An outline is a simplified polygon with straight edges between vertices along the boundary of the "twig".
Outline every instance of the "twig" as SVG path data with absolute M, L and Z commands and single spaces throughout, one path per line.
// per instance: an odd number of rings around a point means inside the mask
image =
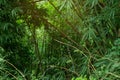
M 17 77 L 8 71 L 3 69 L 0 70 L 2 70 L 9 74 L 10 75 L 15 79 L 18 80 Z
M 57 68 L 62 69 L 66 71 L 71 72 L 77 76 L 79 76 L 79 73 L 78 73 L 74 71 L 72 71 L 66 68 L 67 67 L 63 67 L 52 65 L 49 66 L 52 68 Z
M 25 75 L 18 69 L 11 63 L 6 60 L 4 60 L 4 61 L 13 67 L 24 79 L 25 80 L 26 80 Z
M 120 78 L 120 76 L 110 72 L 107 73 L 117 78 Z

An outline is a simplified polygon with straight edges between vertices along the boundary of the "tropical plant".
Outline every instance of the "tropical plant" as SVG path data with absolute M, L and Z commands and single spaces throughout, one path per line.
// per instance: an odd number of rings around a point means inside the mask
M 119 43 L 120 39 L 118 38 L 120 34 L 120 26 L 119 22 L 120 18 L 119 16 L 120 10 L 119 6 L 120 0 L 62 0 L 0 0 L 0 52 L 1 74 L 0 78 L 3 80 L 5 79 L 12 80 L 10 79 L 23 80 L 80 80 L 118 80 L 120 79 L 119 66 L 120 68 L 119 59 L 120 47 Z M 6 76 L 2 76 L 6 74 Z

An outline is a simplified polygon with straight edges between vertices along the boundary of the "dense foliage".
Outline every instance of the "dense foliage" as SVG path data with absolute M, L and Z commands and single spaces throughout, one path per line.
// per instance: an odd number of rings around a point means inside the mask
M 119 22 L 120 18 L 119 13 L 120 15 L 120 0 L 0 0 L 0 79 L 3 80 L 119 80 L 120 78 L 120 24 Z

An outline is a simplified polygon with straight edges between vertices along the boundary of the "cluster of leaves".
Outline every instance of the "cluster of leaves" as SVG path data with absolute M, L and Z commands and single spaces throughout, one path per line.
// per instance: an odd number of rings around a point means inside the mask
M 21 9 L 17 8 L 16 1 L 14 0 L 0 0 L 0 47 L 2 51 L 0 51 L 0 55 L 3 57 L 0 59 L 4 59 L 3 58 L 8 61 L 9 61 L 11 65 L 12 64 L 18 68 L 16 69 L 22 70 L 20 71 L 25 71 L 27 72 L 30 67 L 31 60 L 30 59 L 31 54 L 30 49 L 32 47 L 28 46 L 30 44 L 27 42 L 27 38 L 25 26 L 24 27 L 22 23 L 21 25 L 18 17 L 17 19 L 18 13 L 21 11 L 19 10 Z M 1 65 L 2 67 L 4 66 L 4 68 L 1 68 L 1 70 L 0 74 L 2 74 L 1 77 L 2 80 L 4 80 L 4 78 L 5 77 L 6 80 L 8 79 L 6 77 L 10 78 L 8 77 L 12 75 L 16 76 L 19 75 L 13 67 L 8 64 L 5 65 Z M 3 75 L 7 75 L 5 76 L 4 76 Z M 2 78 L 2 77 L 2 76 L 4 77 Z
M 119 60 L 120 54 L 120 40 L 118 37 L 118 39 L 114 41 L 114 45 L 112 47 L 107 53 L 108 54 L 104 55 L 105 56 L 97 60 L 99 61 L 95 64 L 96 66 L 98 71 L 97 72 L 97 73 L 99 77 L 99 78 L 107 80 L 119 80 L 120 78 L 119 74 L 120 74 L 119 72 L 120 68 L 120 62 L 119 64 L 120 58 Z
M 118 0 L 60 0 L 16 0 L 1 0 L 0 3 L 0 32 L 0 52 L 2 57 L 1 60 L 3 60 L 3 56 L 5 56 L 5 61 L 10 61 L 7 63 L 12 65 L 12 67 L 6 65 L 2 65 L 6 68 L 14 75 L 17 75 L 17 79 L 39 80 L 89 80 L 115 80 L 120 79 L 120 66 L 119 62 L 120 52 L 120 43 L 119 45 L 120 39 L 116 37 L 118 37 L 119 22 L 120 18 L 119 15 L 120 11 L 119 6 L 120 1 Z M 26 75 L 21 74 L 21 76 L 15 73 L 17 71 Z M 7 69 L 0 68 L 5 71 Z M 76 76 L 78 78 L 72 78 Z M 82 74 L 83 76 L 78 77 Z M 8 77 L 13 79 L 10 76 Z

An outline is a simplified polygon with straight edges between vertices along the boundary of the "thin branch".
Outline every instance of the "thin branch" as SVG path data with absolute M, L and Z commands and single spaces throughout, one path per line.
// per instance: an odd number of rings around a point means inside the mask
M 73 46 L 70 44 L 65 43 L 61 41 L 54 39 L 56 41 L 60 43 L 71 47 L 77 50 L 79 50 L 77 47 Z M 87 58 L 88 58 L 87 55 L 86 56 L 83 52 L 82 54 Z
M 2 70 L 9 74 L 10 75 L 15 79 L 18 80 L 17 77 L 8 71 L 3 69 L 0 70 Z
M 68 24 L 76 33 L 80 35 L 80 32 L 73 26 L 71 22 L 70 23 L 68 19 L 65 19 L 66 24 Z M 62 14 L 55 6 L 50 0 L 47 1 L 54 7 L 54 8 L 61 16 Z M 63 17 L 64 17 L 64 16 L 63 15 Z
M 115 77 L 120 79 L 120 76 L 110 72 L 107 73 Z
M 25 80 L 26 80 L 25 75 L 17 68 L 11 63 L 6 60 L 5 61 L 5 62 L 12 66 L 24 79 Z
M 74 71 L 71 71 L 71 70 L 65 67 L 56 66 L 54 65 L 50 65 L 51 68 L 58 68 L 72 73 L 76 75 L 76 76 L 80 76 L 78 75 L 80 74 Z
M 70 44 L 60 41 L 56 39 L 54 39 L 55 41 L 60 43 L 66 45 L 75 49 L 79 49 L 78 48 Z

